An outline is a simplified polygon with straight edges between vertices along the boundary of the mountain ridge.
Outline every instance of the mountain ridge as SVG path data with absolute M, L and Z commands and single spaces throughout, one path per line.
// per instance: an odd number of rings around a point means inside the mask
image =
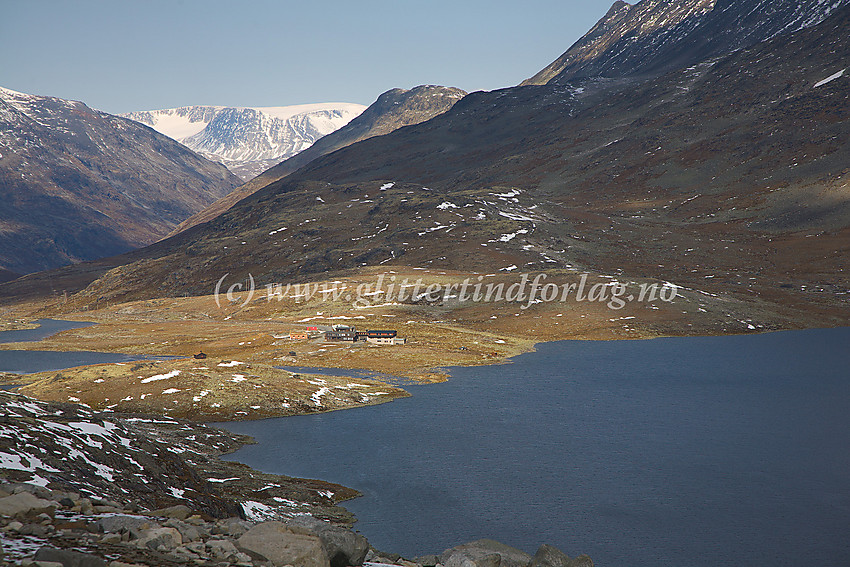
M 750 305 L 764 317 L 799 326 L 847 323 L 842 301 L 850 289 L 844 266 L 850 240 L 850 200 L 847 193 L 850 103 L 841 71 L 850 55 L 842 36 L 850 23 L 850 8 L 844 6 L 822 23 L 649 79 L 623 82 L 594 78 L 562 84 L 530 85 L 470 94 L 431 120 L 342 148 L 255 192 L 215 219 L 97 269 L 103 276 L 75 298 L 78 306 L 102 297 L 117 301 L 171 294 L 207 295 L 222 274 L 253 274 L 259 284 L 307 280 L 317 274 L 352 273 L 371 267 L 415 266 L 467 272 L 580 270 L 623 278 L 655 278 L 710 296 Z
M 633 5 L 617 0 L 597 24 L 550 65 L 522 83 L 524 85 L 553 83 L 562 84 L 571 80 L 593 77 L 621 78 L 629 76 L 646 76 L 665 72 L 677 67 L 684 67 L 720 54 L 751 46 L 783 33 L 795 31 L 818 24 L 840 7 L 847 4 L 847 0 L 801 0 L 796 2 L 768 0 L 644 0 Z
M 238 185 L 238 179 L 220 165 L 205 160 L 174 141 L 134 122 L 91 109 L 81 102 L 27 94 L 0 88 L 0 217 L 0 267 L 21 274 L 116 254 L 151 243 L 165 236 L 177 223 Z

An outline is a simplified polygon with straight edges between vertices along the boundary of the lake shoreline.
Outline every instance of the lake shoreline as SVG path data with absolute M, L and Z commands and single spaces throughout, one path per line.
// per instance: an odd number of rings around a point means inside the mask
M 285 356 L 274 359 L 289 365 L 298 364 L 298 372 L 285 372 L 281 366 L 264 364 L 268 349 L 258 350 L 245 362 L 222 358 L 210 359 L 213 367 L 235 364 L 259 369 L 256 380 L 268 379 L 276 382 L 295 376 L 307 390 L 300 387 L 282 389 L 270 402 L 266 392 L 257 391 L 257 384 L 239 394 L 244 396 L 241 403 L 227 394 L 220 400 L 208 396 L 216 387 L 216 381 L 243 380 L 238 370 L 210 375 L 204 373 L 187 387 L 184 382 L 192 375 L 192 367 L 203 368 L 206 362 L 172 354 L 154 355 L 134 355 L 125 362 L 138 363 L 121 369 L 123 363 L 93 363 L 71 368 L 28 373 L 0 372 L 0 379 L 6 387 L 13 387 L 41 399 L 57 401 L 82 401 L 95 409 L 136 412 L 156 412 L 201 423 L 251 420 L 302 415 L 356 408 L 389 401 L 409 395 L 404 389 L 404 385 L 433 384 L 450 379 L 448 368 L 481 367 L 510 364 L 515 357 L 536 351 L 540 345 L 562 341 L 644 341 L 658 338 L 744 336 L 804 330 L 790 327 L 731 333 L 703 333 L 663 334 L 624 337 L 572 336 L 536 342 L 527 337 L 503 335 L 497 342 L 502 351 L 484 360 L 452 362 L 435 367 L 417 366 L 414 372 L 396 377 L 398 366 L 381 364 L 393 358 L 377 358 L 369 368 L 306 364 L 296 358 Z M 194 391 L 194 397 L 170 399 L 177 407 L 159 406 L 139 400 L 125 400 L 127 389 L 133 390 L 133 379 L 137 377 L 139 365 L 147 365 L 150 375 L 167 375 L 179 366 L 178 378 L 171 380 L 184 397 Z M 88 323 L 83 326 L 59 331 L 49 336 L 24 342 L 0 342 L 0 352 L 40 350 L 43 344 L 53 353 L 74 352 L 74 331 L 96 333 L 103 322 L 95 318 L 80 318 L 57 322 Z M 380 399 L 351 398 L 347 401 L 343 398 L 323 404 L 309 402 L 327 389 L 326 376 L 337 376 L 337 388 L 347 388 L 341 378 L 359 376 L 362 387 L 377 392 L 384 389 L 389 395 Z M 108 354 L 127 354 L 127 348 L 114 348 L 101 344 L 107 349 L 94 352 Z M 85 382 L 100 384 L 97 388 L 86 390 Z M 170 362 L 162 362 L 161 356 L 175 358 Z M 378 350 L 405 347 L 382 347 Z M 329 344 L 320 342 L 316 348 Z M 142 381 L 151 379 L 139 376 Z
M 360 494 L 339 484 L 266 473 L 220 458 L 253 441 L 249 438 L 211 427 L 138 414 L 98 413 L 78 406 L 40 402 L 15 393 L 0 392 L 5 429 L 19 430 L 22 434 L 0 440 L 3 455 L 36 464 L 19 467 L 4 466 L 0 475 L 0 534 L 5 560 L 23 564 L 31 560 L 106 566 L 105 558 L 114 567 L 135 564 L 164 567 L 191 562 L 199 565 L 272 566 L 290 564 L 337 565 L 385 564 L 406 567 L 430 567 L 464 559 L 473 560 L 496 553 L 525 567 L 533 557 L 493 541 L 473 542 L 424 557 L 405 559 L 396 553 L 376 551 L 362 535 L 350 529 L 355 518 L 338 504 Z M 153 491 L 139 487 L 125 471 L 111 468 L 122 459 L 139 466 L 139 449 L 146 453 L 144 472 L 150 482 L 167 483 L 171 474 L 189 478 L 170 488 Z M 28 440 L 38 435 L 39 447 L 51 449 L 69 444 L 75 429 L 88 432 L 89 444 L 78 448 L 83 458 L 70 461 L 53 449 L 34 462 Z M 536 565 L 540 567 L 592 567 L 589 557 L 574 561 L 551 546 L 542 546 Z M 280 544 L 297 555 L 283 555 L 268 546 Z M 105 482 L 104 471 L 112 471 L 119 477 Z M 107 455 L 95 448 L 108 444 Z
M 380 527 L 382 521 L 393 534 L 408 522 L 402 518 L 412 515 L 426 523 L 438 510 L 421 510 L 399 492 L 408 489 L 427 495 L 421 501 L 467 502 L 467 494 L 475 495 L 473 532 L 457 532 L 461 539 L 470 539 L 477 524 L 489 526 L 522 510 L 522 498 L 474 479 L 463 488 L 447 489 L 442 479 L 455 477 L 459 466 L 475 469 L 483 462 L 502 464 L 480 478 L 495 479 L 501 470 L 512 480 L 509 485 L 534 487 L 551 496 L 534 498 L 531 509 L 574 509 L 567 519 L 588 516 L 578 526 L 563 524 L 569 540 L 596 559 L 604 558 L 597 548 L 581 542 L 582 524 L 598 523 L 631 500 L 615 504 L 611 495 L 591 487 L 616 471 L 629 472 L 626 487 L 630 498 L 649 503 L 663 497 L 666 504 L 698 489 L 700 505 L 673 510 L 661 517 L 678 518 L 681 525 L 694 522 L 694 515 L 705 506 L 738 507 L 739 499 L 755 510 L 787 501 L 795 511 L 806 498 L 819 498 L 812 475 L 786 476 L 788 467 L 797 468 L 786 461 L 832 460 L 809 442 L 796 448 L 786 447 L 777 460 L 775 435 L 810 437 L 820 430 L 809 431 L 804 425 L 833 422 L 842 381 L 835 378 L 835 366 L 820 366 L 842 356 L 835 341 L 846 336 L 847 328 L 722 337 L 663 338 L 651 346 L 651 367 L 627 379 L 634 356 L 652 343 L 626 342 L 540 345 L 538 351 L 510 366 L 460 369 L 447 384 L 423 385 L 413 392 L 413 398 L 360 412 L 335 412 L 316 422 L 311 417 L 264 423 L 258 427 L 250 422 L 221 425 L 240 434 L 253 434 L 260 445 L 245 448 L 230 458 L 269 470 L 286 471 L 299 476 L 317 476 L 360 489 L 371 501 L 359 499 L 345 505 L 360 519 L 361 529 L 371 538 L 375 533 L 384 533 L 374 541 L 386 549 L 386 528 Z M 699 363 L 685 371 L 675 348 L 698 345 Z M 527 439 L 567 454 L 548 464 L 528 445 Z M 733 370 L 759 348 L 766 357 L 751 362 L 746 378 L 731 378 Z M 278 469 L 271 457 L 263 457 L 263 446 L 293 457 L 289 465 Z M 799 416 L 795 427 L 786 418 L 791 407 L 822 408 Z M 765 515 L 746 516 L 748 537 L 765 521 Z M 705 464 L 705 474 L 681 484 L 696 473 L 687 467 L 703 462 L 707 455 L 715 455 Z M 552 360 L 555 352 L 568 352 L 549 372 L 535 366 Z M 834 368 L 824 381 L 805 380 L 808 371 L 821 377 L 820 368 Z M 533 552 L 533 542 L 520 544 L 493 530 L 506 543 Z M 509 463 L 535 463 L 531 478 Z M 291 437 L 300 444 L 323 447 L 320 452 L 298 450 L 297 444 L 283 442 Z M 633 530 L 639 526 L 624 520 L 631 516 L 616 514 L 621 529 Z M 369 440 L 357 442 L 349 430 L 370 430 Z M 539 485 L 543 478 L 565 478 L 561 487 Z M 566 486 L 584 486 L 581 494 L 558 495 Z M 494 490 L 503 504 L 477 501 Z M 662 463 L 680 463 L 681 470 L 659 469 L 655 455 Z M 711 472 L 733 470 L 719 475 L 725 479 L 721 493 Z M 558 427 L 569 427 L 548 441 L 543 432 Z M 766 392 L 791 391 L 791 399 L 768 397 Z M 596 447 L 613 445 L 614 454 L 596 455 Z M 406 541 L 400 549 L 419 554 L 422 549 Z M 499 441 L 504 431 L 515 431 L 519 438 Z M 765 437 L 752 448 L 741 444 L 751 438 Z M 563 539 L 542 538 L 568 551 Z M 680 372 L 696 373 L 698 380 L 681 380 Z M 516 406 L 523 391 L 530 399 L 527 406 Z M 765 477 L 756 487 L 737 482 Z M 586 467 L 598 473 L 572 478 Z M 384 448 L 412 446 L 401 454 Z M 769 467 L 761 472 L 749 472 L 748 466 Z M 579 352 L 596 353 L 582 363 Z M 426 444 L 421 441 L 440 431 L 439 437 Z M 638 479 L 648 475 L 646 493 Z M 591 376 L 576 386 L 576 375 Z M 489 446 L 490 452 L 479 453 L 472 449 Z M 600 530 L 602 542 L 614 536 Z M 357 443 L 357 455 L 345 449 Z M 522 415 L 537 415 L 529 424 Z M 465 441 L 455 448 L 450 439 Z M 801 355 L 814 352 L 812 361 Z M 800 544 L 798 536 L 785 535 Z

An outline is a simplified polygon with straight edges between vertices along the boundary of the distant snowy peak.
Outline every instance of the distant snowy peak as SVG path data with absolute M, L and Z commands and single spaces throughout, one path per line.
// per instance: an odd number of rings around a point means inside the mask
M 278 107 L 260 107 L 256 108 L 207 106 L 190 106 L 170 109 L 134 112 L 122 115 L 145 124 L 174 139 L 208 158 L 222 163 L 244 179 L 249 179 L 275 164 L 308 148 L 318 139 L 342 127 L 363 112 L 366 106 L 349 103 L 321 103 Z
M 558 59 L 522 84 L 561 84 L 574 79 L 597 77 L 618 78 L 653 74 L 687 66 L 706 59 L 763 42 L 784 33 L 789 33 L 819 24 L 837 9 L 848 4 L 850 0 L 645 0 L 632 4 L 617 0 L 602 19 Z
M 159 132 L 178 141 L 198 133 L 210 122 L 221 107 L 201 106 L 190 106 L 171 109 L 133 112 L 121 115 L 122 116 L 142 123 L 153 128 Z
M 340 128 L 362 112 L 362 107 L 355 110 L 335 108 L 321 109 L 298 113 L 284 119 L 276 117 L 262 109 L 245 109 L 227 108 L 219 111 L 205 127 L 197 133 L 183 139 L 184 143 L 199 153 L 214 155 L 229 161 L 255 161 L 265 159 L 284 159 L 307 148 L 319 138 Z

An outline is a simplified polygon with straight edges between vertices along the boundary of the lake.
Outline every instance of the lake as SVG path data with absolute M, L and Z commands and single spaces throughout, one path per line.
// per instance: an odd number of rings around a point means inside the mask
M 141 360 L 159 360 L 177 357 L 158 357 L 86 351 L 74 351 L 68 352 L 54 351 L 0 350 L 0 372 L 7 372 L 19 374 L 27 374 L 46 371 L 52 371 L 93 364 L 127 362 Z M 96 323 L 43 319 L 35 322 L 40 324 L 39 328 L 8 331 L 0 332 L 0 344 L 15 342 L 29 342 L 38 341 L 64 330 L 87 327 Z
M 225 425 L 229 430 L 254 436 L 260 444 L 243 448 L 230 457 L 265 471 L 337 482 L 360 490 L 365 496 L 344 504 L 360 518 L 356 527 L 379 549 L 412 557 L 487 536 L 533 553 L 541 542 L 553 544 L 571 555 L 587 552 L 598 566 L 712 566 L 727 564 L 847 566 L 850 556 L 850 327 L 723 337 L 667 338 L 642 341 L 564 341 L 539 345 L 538 350 L 498 366 L 453 369 L 447 383 L 407 387 L 414 397 L 354 410 Z
M 40 326 L 32 329 L 25 329 L 0 332 L 0 344 L 16 342 L 27 342 L 38 341 L 65 330 L 88 327 L 96 324 L 89 322 L 68 321 L 51 319 L 42 319 L 34 322 Z

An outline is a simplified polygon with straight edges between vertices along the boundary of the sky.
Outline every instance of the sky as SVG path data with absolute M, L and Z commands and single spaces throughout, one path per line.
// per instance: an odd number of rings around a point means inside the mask
M 206 0 L 0 0 L 0 86 L 18 91 L 82 101 L 96 109 L 116 113 L 191 105 L 272 106 L 325 102 L 351 102 L 369 105 L 385 90 L 428 84 L 455 86 L 468 91 L 489 90 L 516 85 L 553 61 L 603 16 L 614 0 L 436 0 L 402 1 L 376 0 L 224 1 Z

